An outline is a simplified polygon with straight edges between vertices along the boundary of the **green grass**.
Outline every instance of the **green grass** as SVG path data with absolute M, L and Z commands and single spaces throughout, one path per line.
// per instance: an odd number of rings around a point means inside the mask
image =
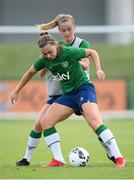
M 33 44 L 15 44 L 8 43 L 10 44 L 6 44 L 2 43 L 4 44 L 0 44 L 0 68 L 1 66 L 0 75 L 0 79 L 3 80 L 16 79 L 20 79 L 23 74 L 35 61 L 39 55 L 39 50 L 35 43 Z M 134 70 L 133 72 L 134 63 L 133 59 L 134 45 L 125 45 L 127 46 L 122 45 L 118 45 L 98 44 L 92 44 L 92 48 L 96 49 L 100 55 L 102 66 L 106 74 L 107 78 L 128 78 L 132 79 L 133 78 Z M 94 80 L 96 77 L 94 69 L 93 64 L 92 62 L 90 65 L 91 66 L 90 71 L 91 69 L 91 76 Z M 35 79 L 39 78 L 37 75 Z
M 98 51 L 98 52 L 100 56 L 101 60 L 102 66 L 106 74 L 106 77 L 109 78 L 119 78 L 132 79 L 134 75 L 134 73 L 133 69 L 134 65 L 133 56 L 134 48 L 134 44 L 132 45 L 115 45 L 101 44 L 96 44 L 92 46 Z M 94 72 L 93 75 L 94 77 Z M 133 67 L 131 67 L 132 65 Z
M 0 74 L 0 78 L 6 80 L 15 79 L 19 79 L 22 75 L 33 63 L 38 56 L 39 58 L 39 51 L 38 47 L 35 46 L 37 45 L 29 44 L 13 44 L 9 43 L 11 44 L 0 44 L 0 65 L 1 69 Z
M 67 155 L 70 150 L 74 147 L 79 146 L 83 147 L 88 150 L 91 159 L 88 167 L 83 167 L 75 168 L 67 166 L 68 167 L 45 168 L 41 168 L 41 164 L 44 163 L 49 162 L 51 158 L 51 154 L 49 150 L 44 144 L 43 137 L 40 143 L 32 158 L 31 165 L 27 167 L 17 168 L 14 165 L 16 161 L 21 159 L 24 155 L 25 149 L 27 142 L 27 138 L 33 125 L 34 121 L 26 121 L 22 120 L 18 121 L 10 121 L 4 120 L 0 122 L 0 178 L 3 179 L 134 179 L 134 140 L 134 131 L 133 133 L 134 121 L 132 120 L 120 120 L 106 121 L 105 123 L 113 132 L 118 142 L 118 144 L 123 154 L 128 162 L 127 167 L 120 169 L 116 168 L 112 162 L 107 159 L 104 150 L 98 142 L 96 136 L 84 121 L 75 121 L 67 120 L 57 125 L 57 129 L 60 134 L 61 138 L 61 144 L 64 156 L 67 162 Z

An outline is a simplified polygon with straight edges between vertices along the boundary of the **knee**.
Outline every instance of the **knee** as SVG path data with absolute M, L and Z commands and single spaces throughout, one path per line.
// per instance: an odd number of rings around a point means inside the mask
M 36 122 L 34 125 L 34 128 L 33 129 L 38 132 L 42 132 L 43 128 L 42 130 L 42 126 L 40 122 Z
M 41 126 L 43 130 L 48 129 L 54 126 L 52 122 L 46 118 L 43 118 L 41 121 Z

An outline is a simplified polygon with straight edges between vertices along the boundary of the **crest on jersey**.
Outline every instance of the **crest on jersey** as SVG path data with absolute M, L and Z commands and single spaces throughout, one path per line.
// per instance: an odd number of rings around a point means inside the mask
M 68 62 L 66 61 L 64 62 L 62 62 L 61 65 L 65 68 L 69 67 L 68 66 Z

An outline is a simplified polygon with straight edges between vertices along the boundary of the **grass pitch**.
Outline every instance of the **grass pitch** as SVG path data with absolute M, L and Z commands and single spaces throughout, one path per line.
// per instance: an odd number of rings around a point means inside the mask
M 127 160 L 127 167 L 120 169 L 116 168 L 113 163 L 106 158 L 105 152 L 99 143 L 96 136 L 93 132 L 88 126 L 84 120 L 80 121 L 74 120 L 67 120 L 57 125 L 57 129 L 60 134 L 61 138 L 61 144 L 63 152 L 66 161 L 67 163 L 67 156 L 70 150 L 74 147 L 79 146 L 83 147 L 89 151 L 90 157 L 90 161 L 88 167 L 72 167 L 68 166 L 64 167 L 46 168 L 42 168 L 41 165 L 42 163 L 46 163 L 50 161 L 52 155 L 47 146 L 45 145 L 43 137 L 42 137 L 38 147 L 34 153 L 31 161 L 31 165 L 27 167 L 23 167 L 19 168 L 15 167 L 15 162 L 23 158 L 27 142 L 28 137 L 34 122 L 32 121 L 23 121 L 25 120 L 13 121 L 4 120 L 0 122 L 0 179 L 134 179 L 134 133 L 133 129 L 134 125 L 134 120 L 120 120 L 106 121 L 105 124 L 111 129 L 115 136 L 122 153 Z

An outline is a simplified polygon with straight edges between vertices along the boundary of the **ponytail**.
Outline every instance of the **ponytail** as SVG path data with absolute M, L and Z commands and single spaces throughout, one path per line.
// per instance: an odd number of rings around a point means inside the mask
M 38 29 L 41 30 L 48 30 L 56 27 L 57 25 L 58 27 L 58 24 L 56 20 L 54 20 L 48 23 L 37 25 Z
M 57 15 L 54 19 L 53 21 L 52 19 L 52 21 L 48 23 L 42 24 L 37 25 L 38 29 L 41 30 L 48 30 L 54 28 L 56 28 L 54 27 L 61 25 L 59 24 L 68 20 L 71 20 L 74 25 L 75 25 L 75 22 L 73 16 L 72 16 L 68 14 L 61 14 Z

